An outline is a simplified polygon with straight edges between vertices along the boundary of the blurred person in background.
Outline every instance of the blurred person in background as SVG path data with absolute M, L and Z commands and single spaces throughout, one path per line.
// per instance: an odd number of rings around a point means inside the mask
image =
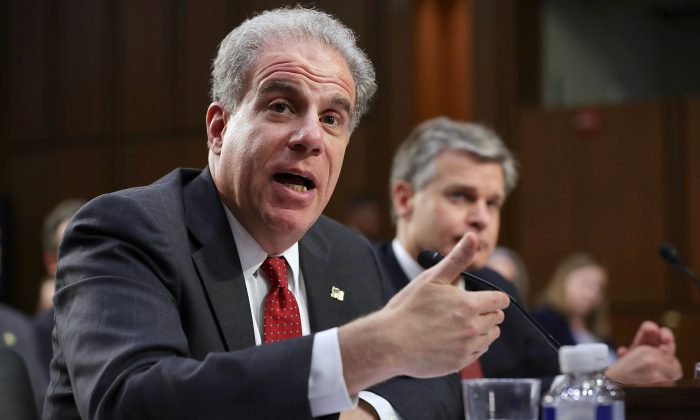
M 371 241 L 375 241 L 379 239 L 381 228 L 381 216 L 379 202 L 375 196 L 369 193 L 363 193 L 352 196 L 345 206 L 343 222 L 346 226 L 358 232 L 366 237 Z
M 42 231 L 42 254 L 45 270 L 45 277 L 41 284 L 37 312 L 33 319 L 33 322 L 37 337 L 38 349 L 41 364 L 47 381 L 49 376 L 49 367 L 53 354 L 51 336 L 54 324 L 54 314 L 52 300 L 55 287 L 55 279 L 58 256 L 58 249 L 66 227 L 68 223 L 74 215 L 86 202 L 81 199 L 72 198 L 64 200 L 57 204 L 44 219 Z
M 40 361 L 38 345 L 34 329 L 30 320 L 25 314 L 6 304 L 0 302 L 0 348 L 10 349 L 20 356 L 28 374 L 37 413 L 41 412 L 44 397 L 48 383 L 48 369 L 44 367 Z M 6 270 L 7 266 L 3 264 L 3 257 L 8 256 L 4 247 L 8 243 L 7 232 L 2 228 L 9 225 L 7 209 L 7 203 L 0 202 L 0 216 L 4 219 L 0 221 L 0 271 L 3 281 L 8 279 Z
M 497 246 L 488 261 L 486 267 L 490 268 L 499 273 L 504 278 L 514 285 L 522 299 L 521 303 L 525 306 L 529 296 L 529 278 L 527 268 L 523 260 L 519 254 L 512 249 L 502 246 Z
M 7 302 L 11 283 L 11 253 L 10 244 L 11 228 L 10 223 L 11 217 L 11 208 L 7 199 L 0 192 L 0 301 Z
M 48 384 L 47 368 L 41 364 L 38 352 L 38 345 L 34 329 L 30 320 L 25 314 L 5 304 L 0 303 L 0 348 L 4 348 L 11 349 L 20 356 L 23 361 L 29 376 L 29 380 L 34 394 L 37 412 L 41 413 L 44 397 Z
M 545 290 L 538 306 L 533 310 L 532 315 L 563 345 L 569 345 L 604 342 L 612 347 L 609 313 L 609 304 L 606 291 L 608 280 L 607 273 L 603 266 L 591 256 L 585 253 L 579 252 L 567 256 L 557 266 L 551 279 Z M 611 350 L 610 359 L 611 364 L 617 359 L 615 352 Z

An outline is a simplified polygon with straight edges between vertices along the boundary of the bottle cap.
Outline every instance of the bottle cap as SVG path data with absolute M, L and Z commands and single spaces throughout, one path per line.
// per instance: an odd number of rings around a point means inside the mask
M 609 348 L 607 344 L 601 343 L 593 343 L 589 344 L 579 344 L 578 346 L 583 347 L 588 351 L 590 351 L 592 359 L 594 370 L 599 371 L 606 369 L 609 365 L 608 354 L 609 356 Z
M 559 353 L 559 358 L 560 368 L 563 373 L 580 373 L 602 371 L 607 367 L 608 363 L 607 359 L 608 353 L 608 345 L 596 343 L 597 344 L 582 344 L 574 346 L 561 346 Z

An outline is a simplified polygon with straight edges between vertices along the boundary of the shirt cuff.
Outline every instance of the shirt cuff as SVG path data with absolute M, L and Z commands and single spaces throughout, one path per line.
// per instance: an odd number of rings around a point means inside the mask
M 315 334 L 312 351 L 311 368 L 309 379 L 308 396 L 312 416 L 316 417 L 324 415 L 352 409 L 356 407 L 358 402 L 357 396 L 350 397 L 343 374 L 342 363 L 338 338 L 337 328 L 332 328 Z
M 365 401 L 373 407 L 379 416 L 380 420 L 403 420 L 403 418 L 396 412 L 391 404 L 387 400 L 380 396 L 372 392 L 368 391 L 361 391 L 358 397 Z

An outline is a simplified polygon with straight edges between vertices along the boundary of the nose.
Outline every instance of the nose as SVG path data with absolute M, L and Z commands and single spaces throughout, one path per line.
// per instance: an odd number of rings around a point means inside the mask
M 289 147 L 296 152 L 313 155 L 315 156 L 320 155 L 323 150 L 323 131 L 321 127 L 321 124 L 315 116 L 309 115 L 299 120 L 300 122 L 298 129 L 290 138 L 288 144 Z
M 485 200 L 478 200 L 469 208 L 467 216 L 467 223 L 472 227 L 478 230 L 483 230 L 487 226 L 490 221 L 491 216 L 489 212 L 488 206 Z

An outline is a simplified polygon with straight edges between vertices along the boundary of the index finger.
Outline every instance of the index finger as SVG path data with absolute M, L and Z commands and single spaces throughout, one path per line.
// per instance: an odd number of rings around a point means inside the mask
M 450 284 L 459 276 L 462 271 L 466 270 L 473 260 L 476 251 L 477 243 L 477 239 L 475 233 L 467 232 L 460 240 L 450 252 L 439 262 L 429 270 L 430 274 L 430 281 L 437 283 Z

